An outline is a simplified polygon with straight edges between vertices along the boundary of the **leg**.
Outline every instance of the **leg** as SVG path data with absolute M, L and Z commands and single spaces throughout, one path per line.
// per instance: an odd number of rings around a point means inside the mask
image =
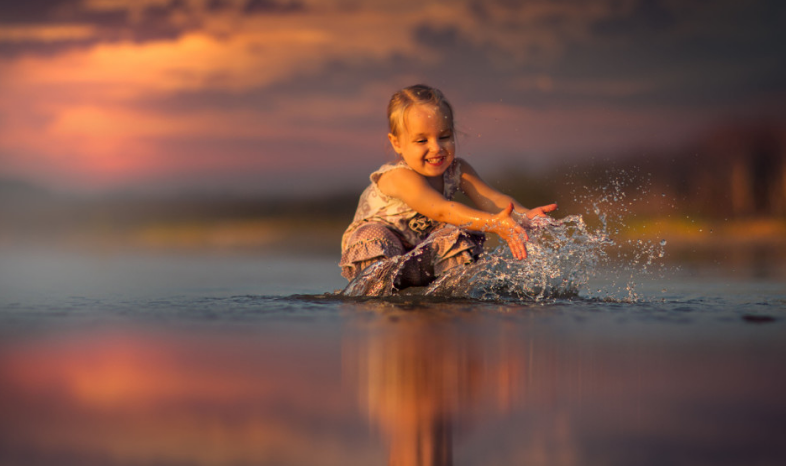
M 474 262 L 482 252 L 485 241 L 485 235 L 481 233 L 471 232 L 451 225 L 447 225 L 433 233 L 427 241 L 431 241 L 433 252 L 433 264 L 435 276 L 440 276 L 448 270 Z
M 485 235 L 467 231 L 451 225 L 445 225 L 434 232 L 422 243 L 404 256 L 404 261 L 395 280 L 395 286 L 399 289 L 414 286 L 426 286 L 450 269 L 474 262 L 482 251 L 485 240 Z
M 341 259 L 342 275 L 351 282 L 370 266 L 378 262 L 398 257 L 400 261 L 391 265 L 389 272 L 396 274 L 389 279 L 397 290 L 414 286 L 423 286 L 432 281 L 434 277 L 431 265 L 431 250 L 420 248 L 407 254 L 407 248 L 401 238 L 384 224 L 369 222 L 356 230 L 350 238 L 348 247 Z
M 406 252 L 404 246 L 399 238 L 388 228 L 382 223 L 370 222 L 356 229 L 349 241 L 349 246 L 342 256 L 340 264 L 342 268 L 342 275 L 350 281 L 356 277 L 366 268 L 372 264 L 388 258 L 402 255 Z

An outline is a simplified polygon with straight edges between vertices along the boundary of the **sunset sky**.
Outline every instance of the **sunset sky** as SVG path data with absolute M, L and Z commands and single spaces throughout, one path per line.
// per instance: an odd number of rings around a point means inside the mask
M 532 169 L 579 157 L 607 157 L 620 152 L 678 146 L 721 121 L 767 118 L 783 121 L 786 113 L 786 61 L 781 49 L 786 40 L 786 3 L 779 0 L 486 0 L 29 0 L 0 3 L 0 178 L 18 179 L 59 190 L 80 192 L 223 189 L 286 194 L 363 188 L 371 171 L 393 156 L 387 148 L 385 107 L 392 92 L 419 81 L 441 88 L 456 107 L 460 155 L 469 159 L 488 178 L 505 168 Z

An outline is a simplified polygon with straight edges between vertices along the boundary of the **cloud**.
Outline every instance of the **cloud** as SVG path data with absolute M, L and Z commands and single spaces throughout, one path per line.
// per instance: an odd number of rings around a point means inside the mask
M 96 37 L 96 31 L 95 27 L 91 25 L 68 24 L 62 25 L 20 26 L 0 27 L 0 42 L 50 42 L 82 40 Z
M 392 91 L 418 81 L 440 86 L 456 105 L 458 117 L 498 139 L 493 145 L 477 144 L 502 158 L 523 144 L 534 144 L 531 153 L 553 154 L 594 147 L 609 148 L 646 137 L 646 127 L 678 132 L 672 122 L 681 115 L 707 120 L 724 108 L 747 105 L 752 96 L 782 95 L 786 68 L 775 45 L 785 40 L 783 28 L 775 27 L 785 8 L 760 0 L 744 8 L 725 0 L 708 14 L 702 2 L 607 0 L 599 2 L 534 0 L 529 2 L 385 0 L 367 3 L 344 0 L 98 0 L 37 2 L 0 5 L 0 153 L 4 172 L 34 178 L 48 170 L 50 179 L 118 179 L 176 173 L 178 164 L 188 165 L 189 154 L 199 153 L 199 162 L 191 165 L 237 173 L 297 171 L 292 160 L 305 161 L 301 174 L 327 166 L 325 158 L 343 161 L 355 169 L 377 163 L 368 153 L 382 153 L 379 141 L 384 135 L 384 107 Z M 518 139 L 486 126 L 497 103 L 535 138 Z M 232 148 L 232 157 L 221 152 L 222 145 Z M 566 126 L 576 137 L 565 139 Z
M 602 35 L 628 37 L 632 34 L 649 33 L 671 30 L 677 23 L 675 14 L 665 5 L 663 0 L 642 0 L 628 4 L 619 14 L 598 20 L 592 24 L 592 32 Z

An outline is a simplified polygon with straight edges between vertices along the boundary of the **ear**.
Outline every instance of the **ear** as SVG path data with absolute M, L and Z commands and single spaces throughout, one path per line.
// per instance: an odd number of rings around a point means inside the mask
M 388 133 L 388 137 L 391 144 L 393 148 L 396 153 L 401 154 L 401 146 L 399 140 L 397 136 L 391 133 Z

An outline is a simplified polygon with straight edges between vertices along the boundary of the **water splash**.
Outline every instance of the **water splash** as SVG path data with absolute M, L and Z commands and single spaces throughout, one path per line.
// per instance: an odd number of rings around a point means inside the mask
M 651 241 L 640 239 L 618 239 L 626 218 L 647 191 L 648 183 L 627 172 L 619 172 L 609 182 L 597 188 L 581 187 L 582 193 L 573 193 L 577 201 L 587 211 L 582 215 L 572 215 L 561 219 L 539 218 L 532 221 L 527 248 L 529 258 L 521 261 L 514 259 L 506 243 L 482 254 L 476 262 L 450 270 L 427 287 L 415 289 L 404 289 L 401 293 L 449 299 L 467 299 L 502 302 L 531 302 L 582 297 L 607 301 L 635 302 L 643 299 L 637 291 L 637 282 L 658 270 L 657 261 L 664 257 L 666 241 Z M 379 262 L 367 268 L 339 294 L 346 296 L 391 296 L 399 293 L 394 284 L 396 278 L 408 261 L 417 260 L 422 253 L 422 245 L 406 255 Z M 601 277 L 603 284 L 590 287 L 590 281 Z
M 401 271 L 409 254 L 403 256 L 395 257 L 374 263 L 367 267 L 344 288 L 339 294 L 344 296 L 355 297 L 372 296 L 381 297 L 390 296 L 396 293 L 396 289 L 394 285 L 395 279 Z
M 515 260 L 506 244 L 482 255 L 475 263 L 462 268 L 455 268 L 438 279 L 424 291 L 426 296 L 454 297 L 491 301 L 539 301 L 545 299 L 567 298 L 576 297 L 588 281 L 597 264 L 603 260 L 606 254 L 605 249 L 611 241 L 603 230 L 593 231 L 588 228 L 582 216 L 576 215 L 560 219 L 544 218 L 535 220 L 529 233 L 530 240 L 527 244 L 528 256 L 526 260 Z

